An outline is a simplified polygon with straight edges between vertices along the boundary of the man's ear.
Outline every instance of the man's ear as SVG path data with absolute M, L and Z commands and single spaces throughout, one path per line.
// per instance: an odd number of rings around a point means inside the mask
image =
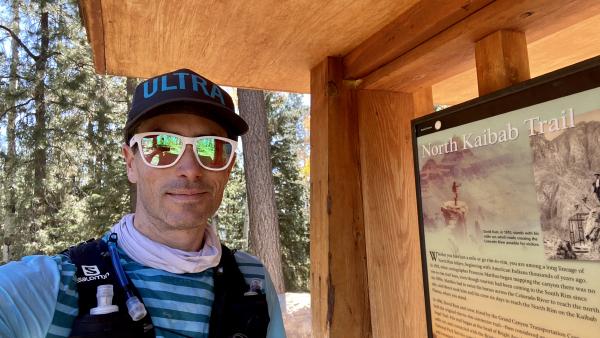
M 135 159 L 135 154 L 132 148 L 125 144 L 123 144 L 122 147 L 122 151 L 126 167 L 128 179 L 133 184 L 137 183 L 137 173 Z

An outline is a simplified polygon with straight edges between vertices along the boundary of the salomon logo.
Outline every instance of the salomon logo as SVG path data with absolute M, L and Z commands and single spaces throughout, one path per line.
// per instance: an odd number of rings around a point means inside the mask
M 78 277 L 76 281 L 78 283 L 84 282 L 88 282 L 103 279 L 101 280 L 105 280 L 108 278 L 109 274 L 108 272 L 102 275 L 101 274 L 93 276 L 85 277 Z
M 237 333 L 233 335 L 230 337 L 235 338 L 247 338 L 249 337 L 244 334 L 240 333 Z
M 100 270 L 99 270 L 98 266 L 94 265 L 90 266 L 86 265 L 81 265 L 83 273 L 86 277 L 78 277 L 76 280 L 77 283 L 94 281 L 97 280 L 105 280 L 108 278 L 109 274 L 107 271 L 105 274 L 101 274 Z
M 90 266 L 86 265 L 82 265 L 83 272 L 85 276 L 95 276 L 100 275 L 100 273 L 99 269 L 96 265 Z

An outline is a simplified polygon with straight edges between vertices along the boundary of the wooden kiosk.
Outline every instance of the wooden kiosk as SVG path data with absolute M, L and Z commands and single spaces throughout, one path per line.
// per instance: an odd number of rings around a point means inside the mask
M 453 105 L 600 54 L 600 2 L 596 0 L 495 0 L 464 0 L 430 1 L 421 0 L 315 1 L 202 1 L 80 0 L 81 13 L 93 51 L 97 73 L 141 77 L 146 77 L 181 67 L 189 67 L 223 85 L 271 90 L 311 93 L 311 278 L 313 333 L 315 337 L 423 337 L 427 335 L 410 124 L 412 119 L 432 112 L 435 105 Z

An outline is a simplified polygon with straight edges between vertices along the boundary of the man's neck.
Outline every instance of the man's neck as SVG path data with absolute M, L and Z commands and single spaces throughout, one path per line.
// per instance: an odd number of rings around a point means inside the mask
M 200 250 L 204 243 L 204 235 L 207 224 L 200 224 L 197 228 L 180 229 L 174 228 L 148 216 L 143 213 L 136 213 L 134 216 L 134 226 L 141 234 L 154 241 L 175 249 L 190 252 L 196 252 Z

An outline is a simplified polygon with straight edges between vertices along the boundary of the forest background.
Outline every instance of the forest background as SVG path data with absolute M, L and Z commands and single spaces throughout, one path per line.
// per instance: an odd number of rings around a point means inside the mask
M 76 0 L 0 0 L 0 264 L 31 254 L 55 254 L 76 243 L 100 236 L 125 214 L 130 213 L 135 203 L 135 190 L 128 183 L 120 148 L 123 141 L 122 129 L 133 91 L 139 79 L 100 75 L 95 73 L 86 34 L 80 18 Z M 307 291 L 309 278 L 308 209 L 309 146 L 308 141 L 308 107 L 301 94 L 264 92 L 274 188 L 279 224 L 282 267 L 286 292 Z M 257 228 L 250 223 L 242 147 L 238 147 L 238 159 L 225 192 L 223 202 L 213 222 L 217 223 L 221 239 L 230 247 L 253 251 L 249 244 L 250 232 Z M 236 99 L 235 90 L 229 93 Z

